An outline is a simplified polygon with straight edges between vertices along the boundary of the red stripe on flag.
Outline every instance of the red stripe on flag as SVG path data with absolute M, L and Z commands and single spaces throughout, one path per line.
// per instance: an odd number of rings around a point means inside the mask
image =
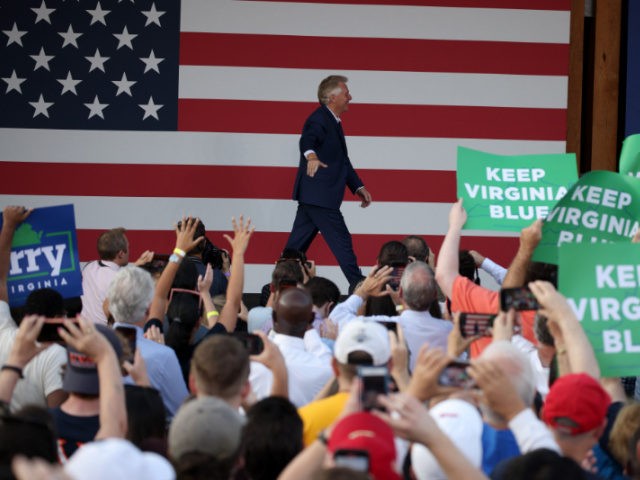
M 423 105 L 397 105 L 353 104 L 344 116 L 346 134 L 356 136 L 431 137 L 562 141 L 566 139 L 566 109 L 493 107 Z M 305 102 L 289 102 L 199 99 L 179 99 L 178 129 L 184 131 L 226 132 L 280 134 L 298 134 L 302 127 L 302 120 L 314 110 L 314 104 Z
M 571 8 L 571 0 L 522 0 L 515 2 L 512 0 L 323 0 L 322 3 L 335 4 L 377 5 L 408 6 L 431 6 L 454 7 L 519 9 L 567 11 Z M 296 0 L 295 3 L 317 3 L 319 0 Z M 245 1 L 268 2 L 280 2 L 283 0 L 245 0 Z
M 13 162 L 0 162 L 0 178 L 12 178 L 3 188 L 3 193 L 13 195 L 33 195 L 35 191 L 40 195 L 155 197 L 225 198 L 270 199 L 290 200 L 297 168 L 272 167 L 178 165 L 25 163 Z M 395 202 L 454 202 L 456 198 L 456 175 L 454 171 L 382 170 L 359 169 L 358 173 L 376 201 Z M 101 182 L 78 182 L 78 178 L 99 178 Z M 354 200 L 354 196 L 346 190 L 345 199 Z M 25 175 L 26 171 L 37 172 L 37 175 Z
M 462 237 L 461 248 L 476 250 L 500 264 L 508 266 L 518 247 L 518 239 L 514 237 Z M 289 234 L 272 232 L 255 232 L 245 255 L 246 264 L 270 264 L 276 261 L 285 245 Z M 175 235 L 174 231 L 128 230 L 126 234 L 130 243 L 132 262 L 145 250 L 151 250 L 157 253 L 169 254 L 175 245 Z M 400 240 L 407 235 L 400 233 L 398 235 L 354 234 L 352 237 L 355 251 L 361 266 L 370 266 L 374 264 L 382 243 L 392 240 Z M 81 261 L 89 261 L 97 258 L 96 241 L 102 230 L 80 230 L 77 233 Z M 319 234 L 307 253 L 308 258 L 315 260 L 318 265 L 337 265 L 336 260 L 321 236 Z M 231 234 L 231 232 L 208 232 L 207 237 L 220 248 L 230 249 L 227 241 L 222 237 L 223 233 Z M 428 235 L 423 238 L 438 253 L 444 236 Z
M 414 39 L 327 37 L 182 32 L 180 36 L 180 65 L 234 66 L 351 70 L 466 73 L 541 75 L 568 76 L 569 44 Z M 332 52 L 332 55 L 309 55 L 309 52 Z

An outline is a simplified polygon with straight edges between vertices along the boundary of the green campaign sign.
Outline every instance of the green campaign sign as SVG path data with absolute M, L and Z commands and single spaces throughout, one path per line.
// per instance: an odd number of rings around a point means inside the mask
M 578 317 L 594 349 L 603 377 L 640 376 L 640 363 L 637 358 L 640 350 L 640 244 L 583 244 L 563 244 L 559 250 L 559 291 L 565 295 Z
M 496 155 L 458 146 L 457 159 L 457 197 L 463 199 L 468 218 L 464 228 L 469 229 L 508 231 L 519 231 L 539 218 L 545 218 L 555 203 L 564 196 L 568 189 L 577 179 L 575 154 L 559 154 L 508 156 Z
M 580 243 L 629 242 L 639 227 L 640 211 L 640 180 L 609 171 L 594 171 L 585 174 L 553 208 L 545 220 L 542 230 L 542 238 L 533 256 L 533 261 L 558 264 L 558 247 L 566 243 Z
M 619 170 L 621 174 L 637 177 L 640 177 L 640 134 L 635 134 L 627 137 L 624 141 L 620 157 Z

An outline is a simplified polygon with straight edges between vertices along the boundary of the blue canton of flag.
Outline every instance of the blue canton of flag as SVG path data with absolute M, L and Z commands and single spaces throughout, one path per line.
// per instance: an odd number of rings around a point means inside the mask
M 178 67 L 180 3 L 174 0 L 0 0 L 0 127 L 120 130 L 175 130 L 177 126 Z

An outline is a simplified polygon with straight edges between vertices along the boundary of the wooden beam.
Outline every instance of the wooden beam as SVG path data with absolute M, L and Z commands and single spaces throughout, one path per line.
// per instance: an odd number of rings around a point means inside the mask
M 572 0 L 571 5 L 570 32 L 569 73 L 568 86 L 567 125 L 567 134 L 566 153 L 575 153 L 579 172 L 580 171 L 582 108 L 582 96 L 584 41 L 584 0 Z
M 617 171 L 618 167 L 617 148 L 618 109 L 620 57 L 621 15 L 622 8 L 621 0 L 598 0 L 595 4 L 595 38 L 594 71 L 593 116 L 591 147 L 591 169 Z

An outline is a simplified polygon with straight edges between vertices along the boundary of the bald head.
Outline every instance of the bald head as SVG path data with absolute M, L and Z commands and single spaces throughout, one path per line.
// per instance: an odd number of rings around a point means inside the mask
M 314 318 L 312 309 L 313 305 L 311 295 L 305 290 L 298 288 L 290 288 L 281 293 L 274 308 L 274 330 L 278 333 L 293 336 L 302 337 Z

